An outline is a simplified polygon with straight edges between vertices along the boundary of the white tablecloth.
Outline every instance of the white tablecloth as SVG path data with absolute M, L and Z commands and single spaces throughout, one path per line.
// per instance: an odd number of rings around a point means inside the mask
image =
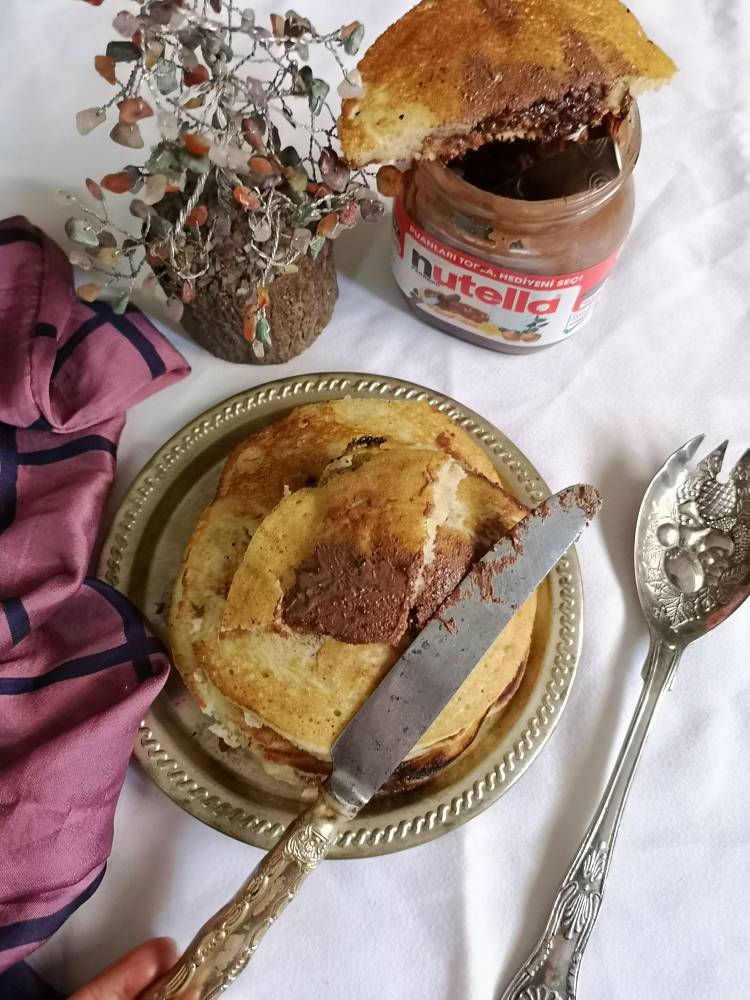
M 466 826 L 428 845 L 387 858 L 324 865 L 269 936 L 229 997 L 346 1000 L 492 1000 L 540 933 L 552 895 L 596 803 L 640 685 L 639 667 L 647 645 L 632 579 L 632 537 L 636 511 L 647 480 L 670 451 L 699 431 L 713 444 L 729 436 L 731 461 L 749 444 L 750 229 L 748 120 L 750 12 L 743 0 L 639 3 L 635 7 L 652 36 L 670 52 L 683 71 L 669 89 L 642 99 L 643 153 L 637 169 L 638 207 L 633 231 L 594 325 L 565 345 L 522 358 L 490 353 L 434 331 L 411 317 L 390 279 L 388 227 L 358 229 L 338 244 L 341 296 L 330 326 L 311 349 L 289 365 L 267 369 L 234 366 L 215 360 L 173 329 L 162 327 L 193 365 L 192 377 L 133 410 L 123 436 L 112 509 L 151 452 L 201 409 L 245 387 L 287 374 L 350 369 L 403 377 L 449 393 L 495 422 L 526 452 L 554 489 L 582 479 L 598 485 L 607 497 L 603 515 L 579 547 L 587 599 L 584 651 L 574 691 L 557 731 L 533 768 L 500 802 Z M 660 712 L 626 811 L 601 915 L 583 961 L 579 995 L 594 1000 L 682 1000 L 686 997 L 745 996 L 748 990 L 747 914 L 750 910 L 750 852 L 748 607 L 690 651 Z M 149 934 L 172 934 L 184 946 L 200 923 L 228 897 L 261 854 L 214 832 L 179 810 L 132 765 L 117 812 L 115 844 L 103 886 L 35 957 L 35 964 L 57 985 L 71 990 Z M 74 113 L 108 96 L 107 85 L 93 73 L 93 55 L 103 50 L 117 2 L 97 8 L 69 0 L 2 0 L 3 129 L 0 212 L 23 213 L 61 240 L 66 209 L 53 201 L 54 189 L 116 170 L 124 160 L 103 129 L 84 139 L 75 134 Z M 302 11 L 327 26 L 359 16 L 372 38 L 406 7 L 403 0 L 330 1 Z

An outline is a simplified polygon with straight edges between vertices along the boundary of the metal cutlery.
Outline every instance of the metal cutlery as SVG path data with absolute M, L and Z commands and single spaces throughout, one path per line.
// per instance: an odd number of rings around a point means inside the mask
M 727 442 L 696 463 L 692 462 L 704 438 L 699 435 L 688 442 L 668 459 L 648 487 L 639 512 L 635 541 L 635 572 L 638 594 L 651 637 L 650 650 L 643 671 L 644 685 L 625 739 L 604 794 L 571 866 L 560 885 L 542 937 L 500 1000 L 575 1000 L 580 963 L 599 910 L 624 805 L 654 712 L 662 693 L 669 687 L 684 648 L 725 620 L 750 594 L 750 450 L 745 453 L 725 481 L 718 480 Z

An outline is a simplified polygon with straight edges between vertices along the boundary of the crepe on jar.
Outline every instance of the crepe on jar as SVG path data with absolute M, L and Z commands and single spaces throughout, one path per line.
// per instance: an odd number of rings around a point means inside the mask
M 646 36 L 634 15 L 618 0 L 432 0 L 424 0 L 387 29 L 366 52 L 358 67 L 362 78 L 363 94 L 343 101 L 338 129 L 344 153 L 351 166 L 421 158 L 446 160 L 492 140 L 532 139 L 551 140 L 571 135 L 584 126 L 596 126 L 608 116 L 625 117 L 633 97 L 668 82 L 677 70 L 667 55 Z
M 214 721 L 212 729 L 230 745 L 249 747 L 268 773 L 293 786 L 317 785 L 330 771 L 330 751 L 335 738 L 413 638 L 476 560 L 527 511 L 503 489 L 493 465 L 478 445 L 449 418 L 424 402 L 343 399 L 304 406 L 242 442 L 226 461 L 215 498 L 195 528 L 176 581 L 170 613 L 170 636 L 174 660 L 191 693 Z M 384 787 L 386 793 L 416 786 L 447 766 L 471 743 L 484 719 L 504 706 L 520 684 L 528 654 L 536 606 L 534 594 L 514 617 L 449 704 Z

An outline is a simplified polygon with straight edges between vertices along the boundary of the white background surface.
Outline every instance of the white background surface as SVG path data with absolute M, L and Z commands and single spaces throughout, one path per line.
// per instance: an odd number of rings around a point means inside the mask
M 646 640 L 632 581 L 632 533 L 645 483 L 670 451 L 699 431 L 713 444 L 729 436 L 731 462 L 750 444 L 749 144 L 741 138 L 748 128 L 750 11 L 742 0 L 639 0 L 635 6 L 650 34 L 671 53 L 682 71 L 671 88 L 641 100 L 643 151 L 636 173 L 639 205 L 632 234 L 593 326 L 567 344 L 527 357 L 503 356 L 472 347 L 421 324 L 407 312 L 389 278 L 387 224 L 342 237 L 338 249 L 341 295 L 332 323 L 314 346 L 291 364 L 264 370 L 230 365 L 213 359 L 178 333 L 162 327 L 194 367 L 192 377 L 133 410 L 122 439 L 115 501 L 152 451 L 201 409 L 249 385 L 287 374 L 351 369 L 404 377 L 449 393 L 496 423 L 526 452 L 554 489 L 582 479 L 600 486 L 607 500 L 602 517 L 579 548 L 588 600 L 584 652 L 573 695 L 554 737 L 530 772 L 492 810 L 437 842 L 386 859 L 326 864 L 265 940 L 247 973 L 227 996 L 287 1000 L 492 1000 L 539 935 L 553 894 L 596 802 L 637 693 Z M 748 982 L 747 915 L 750 910 L 750 796 L 747 765 L 750 749 L 749 606 L 690 651 L 658 718 L 625 815 L 603 908 L 583 963 L 578 995 L 591 1000 L 643 1000 L 746 995 Z M 94 74 L 93 57 L 112 35 L 106 24 L 122 5 L 113 0 L 99 9 L 71 0 L 3 0 L 0 50 L 3 78 L 0 211 L 5 215 L 23 212 L 61 241 L 65 209 L 52 201 L 53 189 L 118 169 L 125 161 L 102 129 L 83 140 L 75 133 L 74 113 L 108 96 L 107 85 Z M 60 988 L 75 988 L 130 947 L 151 934 L 172 934 L 184 946 L 198 925 L 232 893 L 261 855 L 204 827 L 166 799 L 133 765 L 118 808 L 113 855 L 104 885 L 37 956 L 36 963 Z M 395 0 L 327 2 L 308 12 L 324 28 L 356 16 L 366 23 L 369 41 L 406 6 Z

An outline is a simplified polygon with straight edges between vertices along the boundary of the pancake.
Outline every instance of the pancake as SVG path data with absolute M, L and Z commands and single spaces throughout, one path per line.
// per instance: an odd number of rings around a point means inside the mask
M 175 662 L 192 693 L 214 720 L 214 730 L 233 746 L 249 746 L 269 772 L 292 784 L 316 784 L 329 772 L 332 740 L 409 640 L 470 566 L 526 509 L 501 489 L 495 469 L 478 446 L 446 417 L 423 403 L 355 399 L 302 407 L 242 443 L 227 461 L 216 497 L 195 529 L 177 580 L 171 608 L 170 634 Z M 394 777 L 387 790 L 409 788 L 448 764 L 470 743 L 486 714 L 503 706 L 521 681 L 535 612 L 532 597 L 461 691 L 450 712 L 442 716 Z M 376 560 L 389 547 L 398 549 L 401 578 L 413 599 L 397 615 L 392 607 L 379 616 L 376 635 L 354 634 L 327 620 L 318 632 L 310 616 L 291 606 L 297 576 L 327 568 L 333 578 L 341 576 L 341 559 L 351 571 L 351 554 Z M 366 586 L 370 601 L 383 612 L 384 592 Z
M 364 94 L 343 101 L 338 130 L 346 159 L 354 166 L 416 158 L 448 158 L 492 140 L 518 138 L 548 140 L 572 134 L 583 126 L 599 125 L 608 114 L 623 118 L 633 97 L 668 82 L 677 70 L 667 55 L 648 39 L 633 14 L 617 0 L 423 0 L 376 40 L 359 64 Z

